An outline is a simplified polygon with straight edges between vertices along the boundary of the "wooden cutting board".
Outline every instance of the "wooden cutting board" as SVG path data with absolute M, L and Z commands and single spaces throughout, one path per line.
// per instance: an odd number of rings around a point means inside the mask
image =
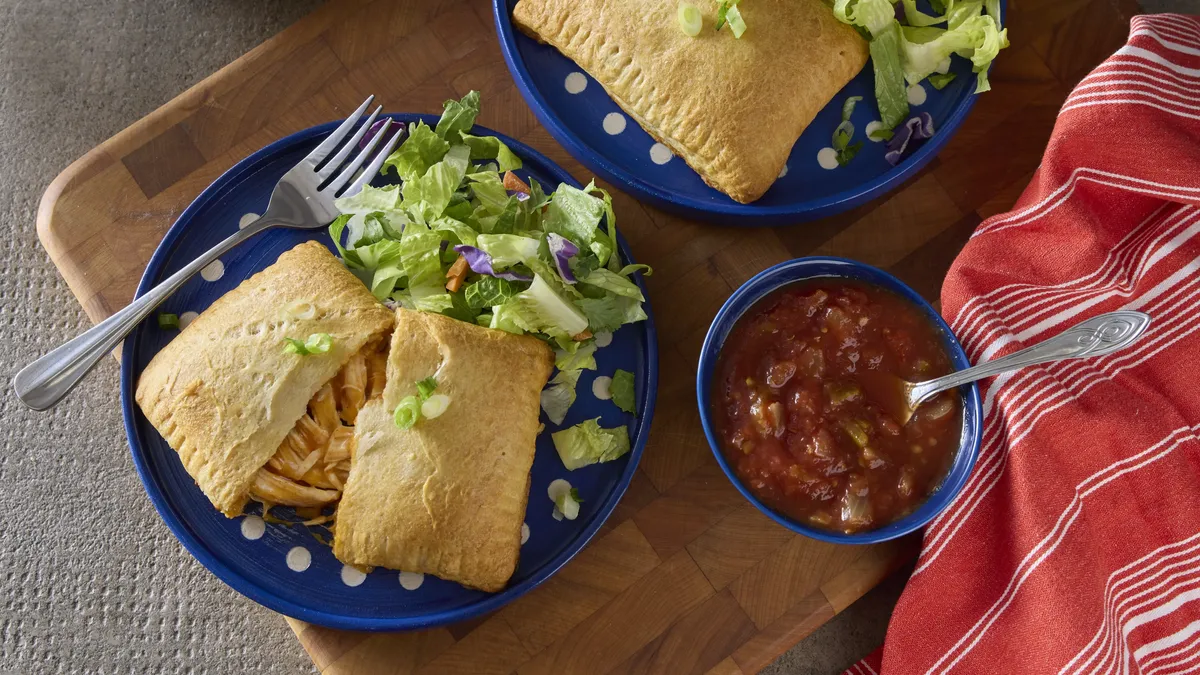
M 688 222 L 614 192 L 620 223 L 638 261 L 655 267 L 647 285 L 659 328 L 661 371 L 658 409 L 644 458 L 628 493 L 599 535 L 577 558 L 543 586 L 492 615 L 464 624 L 415 633 L 366 635 L 288 621 L 322 673 L 726 673 L 754 673 L 858 598 L 917 552 L 915 537 L 872 547 L 838 547 L 796 536 L 774 524 L 741 498 L 713 462 L 699 423 L 692 386 L 702 338 L 715 312 L 735 287 L 769 265 L 798 256 L 824 254 L 854 258 L 888 269 L 934 301 L 950 262 L 981 219 L 1009 208 L 1031 177 L 1067 92 L 1089 69 L 1122 44 L 1135 6 L 1122 0 L 1010 0 L 1010 47 L 997 62 L 991 78 L 994 91 L 980 98 L 967 121 L 938 158 L 900 190 L 840 216 L 780 229 L 733 229 Z M 90 317 L 97 322 L 128 303 L 150 255 L 171 223 L 200 191 L 235 162 L 279 137 L 345 115 L 370 92 L 391 111 L 439 112 L 442 101 L 478 88 L 485 102 L 480 123 L 531 144 L 585 183 L 591 175 L 552 140 L 525 105 L 502 62 L 488 3 L 481 0 L 397 1 L 335 0 L 102 144 L 66 169 L 44 194 L 37 222 L 40 239 Z

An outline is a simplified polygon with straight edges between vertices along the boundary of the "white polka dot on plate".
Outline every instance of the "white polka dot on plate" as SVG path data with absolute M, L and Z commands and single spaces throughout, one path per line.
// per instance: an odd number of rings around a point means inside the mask
M 203 268 L 200 273 L 203 279 L 210 282 L 214 282 L 222 278 L 224 271 L 223 261 L 216 260 Z
M 256 540 L 262 537 L 265 531 L 265 522 L 261 517 L 253 515 L 243 517 L 240 528 L 242 535 L 249 540 Z
M 606 115 L 603 120 L 602 124 L 604 131 L 610 135 L 617 135 L 621 133 L 625 130 L 627 123 L 625 116 L 621 113 L 613 112 Z
M 653 162 L 660 165 L 668 163 L 673 156 L 670 150 L 665 145 L 656 142 L 650 149 L 650 157 Z
M 595 344 L 597 348 L 601 348 L 606 347 L 611 344 L 613 337 L 613 333 L 606 331 L 602 331 L 595 334 Z
M 529 526 L 525 523 L 523 523 L 521 529 L 521 544 L 524 545 L 528 540 L 530 536 L 530 530 Z
M 366 574 L 360 570 L 350 565 L 343 565 L 341 572 L 341 579 L 346 586 L 352 587 L 356 587 L 362 584 L 366 578 Z
M 820 150 L 817 155 L 817 161 L 821 168 L 829 170 L 835 169 L 839 166 L 837 160 L 837 151 L 831 147 L 825 147 Z
M 787 174 L 789 169 L 788 168 L 787 164 L 785 164 L 782 168 L 778 176 L 779 180 L 780 179 L 784 178 Z
M 873 134 L 884 128 L 881 121 L 876 120 L 868 123 L 865 128 L 865 133 L 870 141 L 875 142 L 882 142 L 884 138 L 877 137 L 873 137 Z
M 198 313 L 193 311 L 188 311 L 181 314 L 179 318 L 181 330 L 185 328 L 194 320 L 198 317 Z
M 906 91 L 908 103 L 913 106 L 919 106 L 925 103 L 927 98 L 927 93 L 924 87 L 919 83 L 908 86 Z
M 578 94 L 584 91 L 588 84 L 586 76 L 580 72 L 571 72 L 565 79 L 564 85 L 567 92 L 571 94 Z
M 243 229 L 255 221 L 260 218 L 260 215 L 252 212 L 250 212 L 243 215 L 239 220 L 239 229 Z
M 311 563 L 311 554 L 307 549 L 301 546 L 297 546 L 289 550 L 286 556 L 286 563 L 289 568 L 296 572 L 303 572 L 308 569 Z
M 593 393 L 599 400 L 607 400 L 611 399 L 611 392 L 610 390 L 612 378 L 607 376 L 599 376 L 593 381 L 592 388 Z
M 417 590 L 423 584 L 424 574 L 420 573 L 406 572 L 400 572 L 399 577 L 399 584 L 405 589 L 411 591 Z

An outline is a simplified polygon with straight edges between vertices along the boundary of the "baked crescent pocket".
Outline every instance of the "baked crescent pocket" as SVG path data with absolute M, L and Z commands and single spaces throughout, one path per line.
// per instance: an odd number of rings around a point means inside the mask
M 540 393 L 553 369 L 553 351 L 538 339 L 492 330 L 439 315 L 399 309 L 388 357 L 384 398 L 367 403 L 358 415 L 351 469 L 338 510 L 333 545 L 335 556 L 344 563 L 361 567 L 380 566 L 412 572 L 427 573 L 486 591 L 502 590 L 516 567 L 539 422 Z M 436 393 L 449 397 L 449 405 L 438 418 L 423 418 L 407 430 L 396 427 L 392 413 L 404 397 L 417 394 L 416 383 L 430 377 L 437 381 Z
M 378 343 L 392 326 L 393 314 L 319 242 L 306 242 L 282 254 L 278 260 L 214 302 L 151 360 L 138 381 L 135 398 L 146 417 L 178 453 L 184 466 L 216 508 L 229 517 L 241 514 L 258 474 L 296 428 L 312 401 L 352 358 L 365 359 L 359 352 L 371 343 Z M 328 352 L 302 355 L 285 351 L 286 337 L 301 340 L 323 332 L 333 338 Z M 329 433 L 313 431 L 326 445 Z
M 729 29 L 714 31 L 717 0 L 694 0 L 704 15 L 704 29 L 694 38 L 683 33 L 676 19 L 678 0 L 519 0 L 512 15 L 521 30 L 553 46 L 588 72 L 633 119 L 690 165 L 708 184 L 744 204 L 758 199 L 776 181 L 796 140 L 819 112 L 867 63 L 868 46 L 855 29 L 838 21 L 822 0 L 756 0 L 737 5 L 748 27 L 741 39 L 734 39 Z

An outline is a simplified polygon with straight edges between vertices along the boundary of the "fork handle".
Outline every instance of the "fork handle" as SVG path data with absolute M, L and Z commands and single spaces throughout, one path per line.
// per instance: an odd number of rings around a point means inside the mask
M 1068 359 L 1101 356 L 1124 349 L 1138 340 L 1149 326 L 1151 319 L 1146 313 L 1130 310 L 1119 310 L 1093 317 L 1041 342 L 1012 354 L 931 380 L 913 385 L 909 397 L 910 404 L 914 407 L 934 394 L 996 374 L 1029 366 Z
M 54 406 L 90 372 L 104 355 L 110 353 L 139 323 L 194 275 L 221 255 L 247 239 L 272 226 L 274 222 L 260 218 L 219 243 L 127 306 L 88 330 L 26 366 L 14 378 L 13 387 L 19 399 L 27 406 L 38 411 L 44 411 Z

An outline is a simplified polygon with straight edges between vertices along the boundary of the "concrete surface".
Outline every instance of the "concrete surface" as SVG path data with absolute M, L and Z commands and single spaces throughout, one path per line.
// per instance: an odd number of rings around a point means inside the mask
M 37 242 L 33 221 L 41 193 L 55 175 L 81 154 L 314 8 L 318 0 L 0 0 L 0 251 L 0 381 L 5 383 L 0 399 L 0 650 L 0 673 L 119 672 L 307 673 L 316 671 L 281 618 L 232 592 L 190 557 L 161 522 L 143 492 L 127 451 L 119 412 L 116 363 L 108 360 L 54 413 L 36 414 L 24 410 L 6 386 L 22 365 L 90 325 Z M 876 589 L 768 668 L 767 674 L 835 673 L 881 643 L 890 612 L 903 586 L 902 574 Z M 1145 3 L 1163 9 L 1200 11 L 1200 0 L 1167 0 Z

